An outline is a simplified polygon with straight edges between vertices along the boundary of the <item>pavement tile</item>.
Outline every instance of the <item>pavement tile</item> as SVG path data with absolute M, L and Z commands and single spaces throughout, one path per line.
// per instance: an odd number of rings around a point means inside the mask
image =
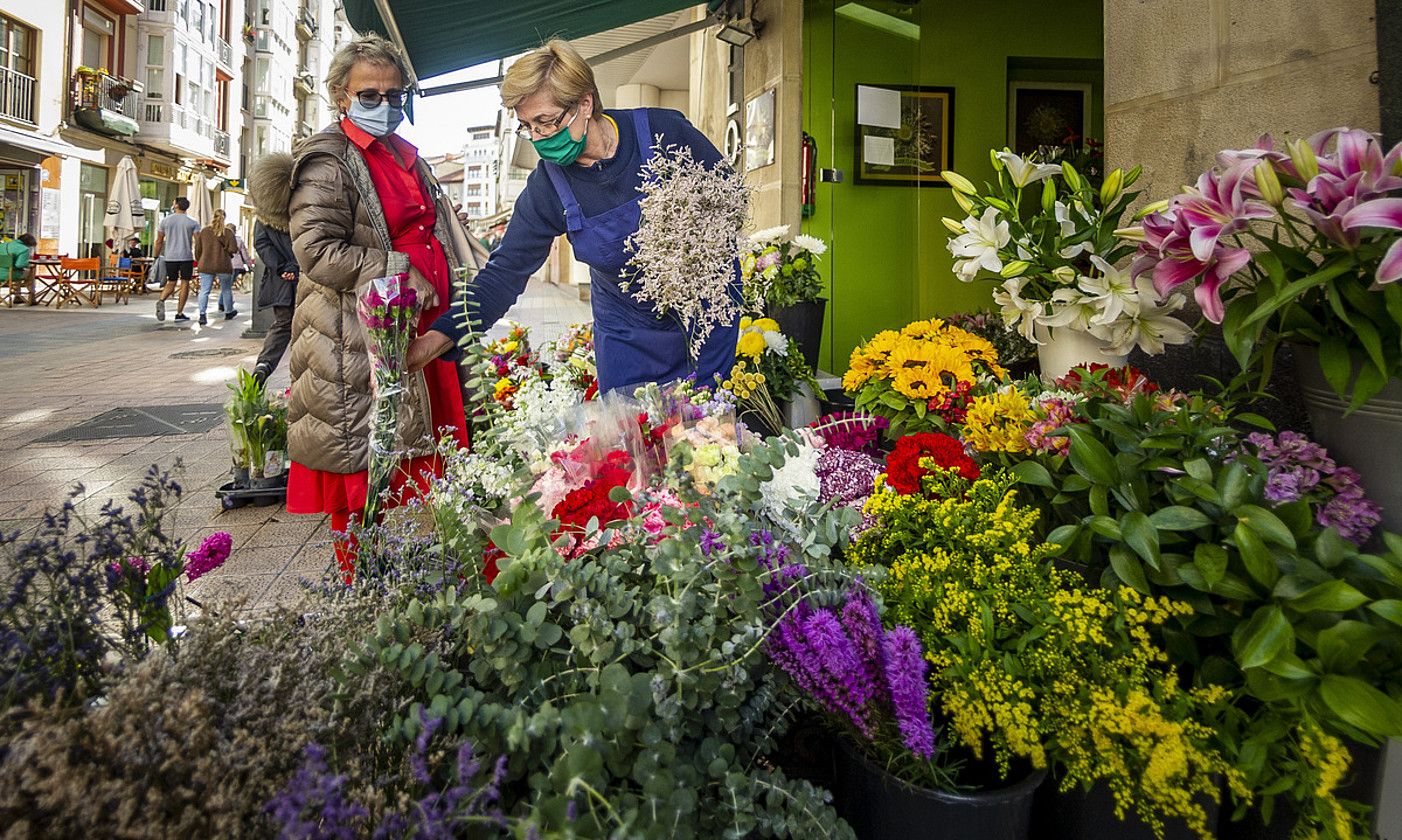
M 313 521 L 305 523 L 268 522 L 258 531 L 249 544 L 255 546 L 276 546 L 303 545 L 316 536 L 324 536 L 329 533 L 321 522 Z
M 226 604 L 240 597 L 245 597 L 249 606 L 257 602 L 276 576 L 273 572 L 246 575 L 227 574 L 223 568 L 211 572 L 200 578 L 186 587 L 186 594 L 207 607 L 222 604 Z
M 234 550 L 220 572 L 233 575 L 274 574 L 282 572 L 300 549 L 300 545 L 268 546 L 245 545 Z

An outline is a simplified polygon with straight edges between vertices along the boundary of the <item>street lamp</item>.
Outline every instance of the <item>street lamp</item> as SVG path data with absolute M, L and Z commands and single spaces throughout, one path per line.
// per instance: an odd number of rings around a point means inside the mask
M 736 47 L 743 47 L 756 38 L 762 25 L 756 22 L 749 17 L 731 19 L 726 21 L 716 35 L 719 40 Z

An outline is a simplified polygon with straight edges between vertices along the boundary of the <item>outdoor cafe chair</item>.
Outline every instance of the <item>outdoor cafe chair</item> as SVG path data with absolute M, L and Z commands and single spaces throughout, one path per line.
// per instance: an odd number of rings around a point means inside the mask
M 124 257 L 119 258 L 112 254 L 109 258 L 109 265 L 108 272 L 100 278 L 97 287 L 98 302 L 101 302 L 104 295 L 110 293 L 116 300 L 120 300 L 125 304 L 129 303 L 129 296 L 134 282 L 132 260 Z
M 57 294 L 54 300 L 55 307 L 59 308 L 70 302 L 80 305 L 85 302 L 95 308 L 101 304 L 101 281 L 98 275 L 101 269 L 101 259 L 95 257 L 79 259 L 62 258 L 60 262 L 61 276 L 57 285 Z

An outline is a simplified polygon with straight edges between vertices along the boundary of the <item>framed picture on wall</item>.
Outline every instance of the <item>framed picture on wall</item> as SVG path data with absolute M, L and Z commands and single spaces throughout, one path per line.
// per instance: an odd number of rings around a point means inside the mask
M 954 87 L 857 85 L 856 163 L 854 183 L 864 185 L 917 186 L 949 186 L 939 173 L 953 168 L 952 138 L 954 111 Z
M 773 164 L 775 159 L 774 139 L 775 109 L 775 88 L 770 88 L 746 102 L 745 163 L 745 171 L 751 171 Z
M 1074 135 L 1084 138 L 1089 131 L 1091 87 L 1090 83 L 1068 82 L 1036 82 L 1014 81 L 1009 83 L 1008 104 L 1008 144 L 1016 154 L 1025 155 L 1035 151 L 1040 146 L 1061 146 L 1069 136 Z

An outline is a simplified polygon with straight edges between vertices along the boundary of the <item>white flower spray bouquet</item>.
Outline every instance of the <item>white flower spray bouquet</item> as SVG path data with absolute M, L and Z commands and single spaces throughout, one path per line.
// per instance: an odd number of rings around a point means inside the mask
M 643 172 L 640 228 L 628 240 L 630 272 L 622 286 L 638 300 L 652 305 L 655 313 L 676 318 L 686 330 L 691 357 L 696 359 L 713 328 L 735 322 L 740 304 L 735 267 L 739 235 L 748 217 L 749 189 L 741 177 L 722 164 L 710 169 L 693 158 L 690 148 L 663 144 L 660 137 Z

